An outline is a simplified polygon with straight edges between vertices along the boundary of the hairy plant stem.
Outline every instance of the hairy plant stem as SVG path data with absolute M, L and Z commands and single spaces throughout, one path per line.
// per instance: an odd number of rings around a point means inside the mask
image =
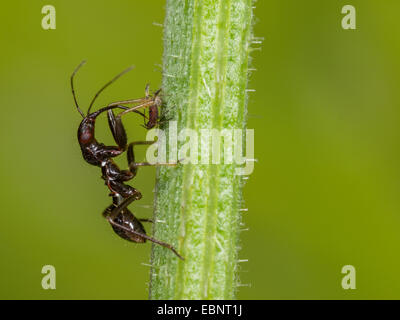
M 150 288 L 150 299 L 234 299 L 237 286 L 238 239 L 242 196 L 242 176 L 236 175 L 234 170 L 240 166 L 236 164 L 201 164 L 201 157 L 205 154 L 199 151 L 197 156 L 199 164 L 190 164 L 158 168 L 155 201 L 155 211 L 153 233 L 156 238 L 172 244 L 186 260 L 181 262 L 171 251 L 153 244 Z M 191 128 L 197 133 L 199 144 L 209 144 L 210 141 L 201 141 L 201 129 L 246 129 L 246 94 L 251 36 L 252 14 L 252 0 L 167 0 L 164 37 L 163 76 L 163 91 L 169 119 L 177 121 L 177 133 L 184 128 Z M 167 135 L 171 126 L 171 121 L 164 128 Z M 179 148 L 188 141 L 181 141 L 177 143 Z M 170 157 L 171 149 L 170 145 L 166 155 Z

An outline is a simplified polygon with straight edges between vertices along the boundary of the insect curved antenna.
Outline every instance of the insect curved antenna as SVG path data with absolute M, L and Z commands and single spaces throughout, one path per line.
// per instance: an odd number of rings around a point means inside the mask
M 103 86 L 95 95 L 90 104 L 87 113 L 87 115 L 89 115 L 91 108 L 97 98 L 101 92 L 115 81 L 126 73 L 133 69 L 134 67 L 135 66 L 130 66 L 117 75 Z
M 78 112 L 81 114 L 82 118 L 84 118 L 85 117 L 83 112 L 80 108 L 78 104 L 75 92 L 73 80 L 74 80 L 74 77 L 77 72 L 86 62 L 86 60 L 83 60 L 75 69 L 72 74 L 70 78 L 70 80 L 71 88 L 75 104 Z

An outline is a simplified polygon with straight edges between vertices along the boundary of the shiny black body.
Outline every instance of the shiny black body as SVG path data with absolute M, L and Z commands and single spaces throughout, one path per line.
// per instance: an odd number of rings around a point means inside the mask
M 130 112 L 135 112 L 140 114 L 146 118 L 144 114 L 134 108 L 131 110 L 117 103 L 108 105 L 90 114 L 90 110 L 99 93 L 103 90 L 110 84 L 131 69 L 128 69 L 118 75 L 99 90 L 92 101 L 89 107 L 86 115 L 84 115 L 77 102 L 73 84 L 73 80 L 74 76 L 84 62 L 82 62 L 75 70 L 71 77 L 71 87 L 76 107 L 83 118 L 78 129 L 77 135 L 84 160 L 92 165 L 101 167 L 102 173 L 102 178 L 110 191 L 110 195 L 113 200 L 112 204 L 105 209 L 103 215 L 111 225 L 115 233 L 122 238 L 135 243 L 143 243 L 147 240 L 151 241 L 167 248 L 174 252 L 181 260 L 182 258 L 171 245 L 153 238 L 146 235 L 145 229 L 140 221 L 152 221 L 145 219 L 137 219 L 127 207 L 131 203 L 142 198 L 141 192 L 123 182 L 130 180 L 136 176 L 138 166 L 147 165 L 152 165 L 148 163 L 136 163 L 134 157 L 133 146 L 137 144 L 150 144 L 154 142 L 144 141 L 134 142 L 127 146 L 127 136 L 121 120 L 121 115 Z M 108 124 L 117 146 L 107 146 L 97 141 L 95 137 L 95 123 L 98 116 L 107 110 Z M 130 170 L 121 170 L 112 159 L 122 154 L 122 153 L 128 149 L 127 156 Z M 158 110 L 152 109 L 149 112 L 149 122 L 151 126 L 156 114 L 158 119 Z M 117 108 L 125 110 L 115 117 L 113 111 Z
M 118 108 L 125 109 L 125 107 L 119 106 L 115 106 L 111 107 L 105 107 L 84 117 L 79 126 L 77 134 L 83 157 L 90 164 L 97 166 L 101 166 L 101 163 L 110 158 L 115 157 L 123 153 L 126 147 L 127 142 L 127 138 L 125 130 L 121 122 L 116 122 L 112 109 Z M 108 116 L 110 128 L 114 136 L 117 146 L 107 146 L 97 141 L 95 137 L 95 124 L 97 116 L 106 111 L 108 111 Z

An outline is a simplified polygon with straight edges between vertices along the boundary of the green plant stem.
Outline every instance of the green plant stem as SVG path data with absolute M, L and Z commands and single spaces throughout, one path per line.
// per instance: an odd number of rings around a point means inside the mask
M 160 167 L 157 172 L 155 206 L 155 218 L 158 222 L 154 224 L 153 232 L 156 238 L 172 244 L 186 260 L 181 262 L 171 251 L 153 244 L 150 289 L 150 299 L 234 299 L 237 286 L 238 239 L 242 196 L 242 177 L 235 174 L 236 164 L 200 164 L 200 151 L 198 155 L 199 164 L 180 165 L 176 167 Z M 252 0 L 168 0 L 164 32 L 163 83 L 164 99 L 168 108 L 168 117 L 178 122 L 178 134 L 182 128 L 189 128 L 196 131 L 200 138 L 200 129 L 246 129 L 246 92 L 251 36 L 252 12 Z M 178 148 L 185 142 L 179 142 Z M 165 128 L 167 133 L 169 124 Z

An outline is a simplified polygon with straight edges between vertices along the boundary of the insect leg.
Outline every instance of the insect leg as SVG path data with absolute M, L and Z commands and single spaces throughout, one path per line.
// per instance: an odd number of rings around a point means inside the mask
M 134 145 L 150 145 L 156 142 L 157 141 L 137 141 L 129 144 L 127 152 L 127 158 L 130 171 L 132 172 L 134 176 L 137 174 L 138 167 L 143 166 L 175 166 L 181 161 L 171 163 L 165 162 L 152 163 L 146 162 L 135 162 L 135 158 L 133 150 Z
M 115 117 L 114 113 L 112 109 L 109 109 L 107 113 L 108 121 L 109 126 L 115 141 L 121 149 L 125 150 L 127 143 L 127 137 L 125 129 L 122 123 L 122 121 L 120 117 Z
M 110 212 L 110 210 L 106 213 L 104 215 L 109 222 L 111 224 L 118 228 L 119 228 L 129 233 L 131 233 L 150 241 L 157 244 L 169 249 L 178 257 L 182 260 L 184 259 L 175 249 L 172 245 L 156 239 L 145 234 L 141 232 L 136 231 L 131 228 L 129 228 L 114 221 L 119 214 L 125 209 L 126 209 L 128 205 L 136 199 L 134 197 L 130 197 L 125 199 L 117 206 Z M 105 210 L 107 211 L 110 207 Z
M 147 240 L 171 250 L 179 259 L 184 260 L 184 259 L 176 250 L 173 246 L 165 242 L 158 240 L 147 235 L 133 230 L 117 223 L 112 220 L 112 219 L 108 217 L 107 219 L 110 223 L 111 224 L 128 232 L 132 233 L 136 235 L 144 238 Z
M 132 173 L 135 176 L 137 173 L 137 169 L 138 169 L 135 162 L 135 158 L 133 148 L 136 145 L 150 145 L 156 142 L 157 141 L 137 141 L 129 144 L 127 152 L 127 159 L 129 167 L 129 169 Z
M 141 218 L 142 219 L 138 219 L 139 221 L 144 222 L 154 223 L 154 220 L 153 219 Z
M 129 108 L 126 110 L 120 113 L 119 113 L 117 117 L 121 117 L 123 115 L 130 112 L 135 112 L 139 109 L 142 108 L 146 108 L 154 104 L 155 103 L 151 100 L 152 101 L 148 101 L 144 100 L 146 101 L 136 106 Z

